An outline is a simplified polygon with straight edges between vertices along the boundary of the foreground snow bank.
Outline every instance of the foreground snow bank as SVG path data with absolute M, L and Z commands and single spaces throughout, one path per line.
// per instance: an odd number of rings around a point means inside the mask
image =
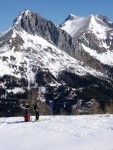
M 34 117 L 32 117 L 32 122 L 28 122 L 26 123 L 22 117 L 6 118 L 0 118 L 0 150 L 113 150 L 113 115 L 105 116 L 107 115 L 90 115 L 88 116 L 41 116 L 39 122 L 34 122 Z

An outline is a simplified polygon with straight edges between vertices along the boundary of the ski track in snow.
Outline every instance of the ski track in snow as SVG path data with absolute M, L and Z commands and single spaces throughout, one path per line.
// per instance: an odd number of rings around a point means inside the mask
M 31 147 L 33 147 L 33 150 L 70 150 L 75 150 L 75 146 L 77 150 L 113 150 L 113 141 L 112 143 L 113 135 L 113 115 L 108 116 L 106 115 L 84 115 L 82 116 L 40 116 L 40 121 L 36 122 L 34 120 L 34 116 L 32 116 L 32 121 L 30 122 L 24 122 L 24 117 L 20 117 L 0 118 L 0 150 L 16 150 L 27 150 L 31 150 Z M 17 146 L 18 141 L 20 144 Z

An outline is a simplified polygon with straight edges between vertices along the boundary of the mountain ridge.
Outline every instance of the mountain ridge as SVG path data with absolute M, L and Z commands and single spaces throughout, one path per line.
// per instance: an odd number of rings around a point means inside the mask
M 106 112 L 112 105 L 112 101 L 113 97 L 112 92 L 113 83 L 112 78 L 112 73 L 113 71 L 112 66 L 107 63 L 102 63 L 99 58 L 97 60 L 97 56 L 108 51 L 106 48 L 102 50 L 98 45 L 98 43 L 95 43 L 95 47 L 98 49 L 92 53 L 89 52 L 92 51 L 91 47 L 94 47 L 93 39 L 95 35 L 91 34 L 85 33 L 85 38 L 82 36 L 77 39 L 77 37 L 73 37 L 65 31 L 56 26 L 54 23 L 45 19 L 38 14 L 28 10 L 21 13 L 14 21 L 14 26 L 5 32 L 0 36 L 0 65 L 1 63 L 0 72 L 1 72 L 0 77 L 0 102 L 1 116 L 12 116 L 23 113 L 20 107 L 21 104 L 25 104 L 26 101 L 31 105 L 35 102 L 40 101 L 40 110 L 41 114 L 49 114 L 51 107 L 51 102 L 54 103 L 52 110 L 53 110 L 52 114 L 59 114 L 64 113 L 69 114 L 76 113 L 77 105 L 80 105 L 81 113 L 93 113 Z M 91 46 L 86 40 L 86 36 L 90 40 Z M 90 100 L 95 99 L 91 106 L 90 104 Z M 93 103 L 99 106 L 94 109 Z M 5 106 L 8 109 L 5 113 Z M 108 104 L 110 105 L 108 108 Z

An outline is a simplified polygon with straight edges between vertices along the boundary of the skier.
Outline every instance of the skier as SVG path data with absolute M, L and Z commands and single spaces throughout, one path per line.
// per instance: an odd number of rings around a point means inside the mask
M 24 116 L 25 122 L 26 122 L 30 121 L 30 117 L 29 108 L 29 104 L 27 102 L 25 107 L 24 108 L 21 104 L 21 108 L 25 110 L 25 115 Z
M 36 120 L 39 120 L 39 108 L 37 103 L 34 104 L 35 117 Z

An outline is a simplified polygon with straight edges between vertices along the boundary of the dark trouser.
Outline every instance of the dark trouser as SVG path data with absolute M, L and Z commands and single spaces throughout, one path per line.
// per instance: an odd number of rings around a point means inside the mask
M 39 112 L 36 111 L 35 113 L 36 117 L 36 120 L 39 120 Z

